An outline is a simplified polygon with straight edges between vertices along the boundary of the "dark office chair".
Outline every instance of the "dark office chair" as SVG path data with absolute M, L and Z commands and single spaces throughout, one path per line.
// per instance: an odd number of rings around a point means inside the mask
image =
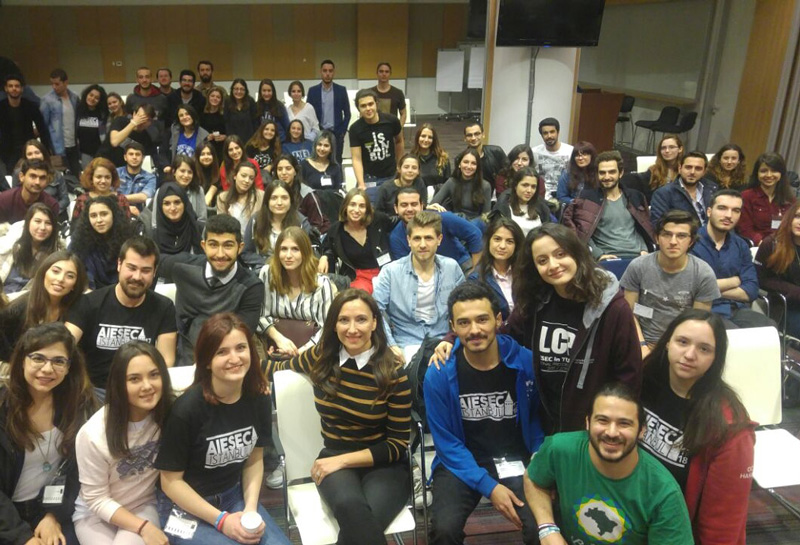
M 654 132 L 670 133 L 679 135 L 687 133 L 684 142 L 685 149 L 688 149 L 688 133 L 694 126 L 698 116 L 697 112 L 688 112 L 683 114 L 679 122 L 674 124 L 664 124 L 658 123 L 650 129 Z
M 626 123 L 630 124 L 631 132 L 631 138 L 630 145 L 633 146 L 633 139 L 634 127 L 632 117 L 632 111 L 635 101 L 634 97 L 626 95 L 623 99 L 619 112 L 616 124 L 623 123 L 621 130 L 620 139 L 616 142 L 619 144 L 625 144 L 624 137 L 625 122 Z
M 635 122 L 635 126 L 651 131 L 648 138 L 646 150 L 653 150 L 653 146 L 655 145 L 655 131 L 654 127 L 658 125 L 673 125 L 677 124 L 680 113 L 679 108 L 672 106 L 667 106 L 662 109 L 658 119 L 654 120 L 642 120 Z

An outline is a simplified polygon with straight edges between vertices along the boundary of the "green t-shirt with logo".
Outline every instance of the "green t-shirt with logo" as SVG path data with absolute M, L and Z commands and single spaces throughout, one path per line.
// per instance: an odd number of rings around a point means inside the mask
M 639 448 L 639 462 L 631 475 L 622 479 L 610 479 L 599 473 L 590 459 L 588 434 L 584 431 L 555 434 L 547 438 L 528 466 L 528 477 L 541 488 L 557 488 L 562 519 L 560 525 L 562 535 L 569 545 L 631 544 L 690 545 L 694 543 L 688 512 L 679 486 L 669 472 L 651 455 Z

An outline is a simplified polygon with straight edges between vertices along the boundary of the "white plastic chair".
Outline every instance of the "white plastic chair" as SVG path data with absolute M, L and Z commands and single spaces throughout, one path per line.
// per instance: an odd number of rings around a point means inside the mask
M 156 285 L 154 289 L 156 293 L 158 293 L 167 297 L 174 303 L 176 298 L 176 284 L 172 283 L 161 283 Z
M 273 379 L 278 412 L 277 425 L 280 442 L 284 450 L 282 463 L 284 468 L 284 493 L 287 527 L 293 519 L 304 545 L 320 545 L 336 543 L 339 531 L 339 526 L 331 511 L 321 498 L 314 483 L 310 478 L 310 470 L 323 445 L 320 420 L 314 404 L 313 386 L 307 376 L 289 370 L 275 372 Z M 417 541 L 415 516 L 408 508 L 404 508 L 386 530 L 386 534 L 392 535 L 397 543 L 402 543 L 399 533 L 412 531 L 415 545 Z
M 171 383 L 174 393 L 178 396 L 182 395 L 194 382 L 195 370 L 195 365 L 185 366 L 172 367 L 168 369 Z
M 655 164 L 656 156 L 637 156 L 637 172 L 641 173 L 646 171 L 651 165 Z
M 723 379 L 739 396 L 752 419 L 762 425 L 778 425 L 782 420 L 782 378 L 780 340 L 774 327 L 730 330 L 728 335 L 729 343 Z M 784 429 L 757 429 L 754 457 L 753 480 L 796 517 L 800 519 L 800 510 L 778 493 L 775 488 L 800 485 L 800 440 Z

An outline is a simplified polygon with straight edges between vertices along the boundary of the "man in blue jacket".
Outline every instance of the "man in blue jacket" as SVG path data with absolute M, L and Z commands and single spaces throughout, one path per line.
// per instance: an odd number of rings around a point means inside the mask
M 707 168 L 708 161 L 706 155 L 697 151 L 692 151 L 683 156 L 680 161 L 679 176 L 673 181 L 659 188 L 653 193 L 650 211 L 650 217 L 653 228 L 656 228 L 662 216 L 667 212 L 674 209 L 687 211 L 696 217 L 702 227 L 707 223 L 707 209 L 710 205 L 711 197 L 717 189 L 717 185 L 713 182 L 704 178 Z
M 327 59 L 321 62 L 321 83 L 309 88 L 307 96 L 307 101 L 314 109 L 322 129 L 326 129 L 332 131 L 336 137 L 336 151 L 338 164 L 342 165 L 342 156 L 344 144 L 344 137 L 348 129 L 351 116 L 350 106 L 346 88 L 341 85 L 333 83 L 335 68 L 334 61 Z
M 433 465 L 433 490 L 431 544 L 463 544 L 465 522 L 483 495 L 489 498 L 496 509 L 523 532 L 523 543 L 538 543 L 537 525 L 531 511 L 520 498 L 524 498 L 523 481 L 524 468 L 544 439 L 537 411 L 539 402 L 533 374 L 531 352 L 506 335 L 496 334 L 501 322 L 498 300 L 485 284 L 469 282 L 457 286 L 450 294 L 448 305 L 451 327 L 458 337 L 450 356 L 443 368 L 429 368 L 424 381 L 424 396 L 428 422 L 437 452 Z

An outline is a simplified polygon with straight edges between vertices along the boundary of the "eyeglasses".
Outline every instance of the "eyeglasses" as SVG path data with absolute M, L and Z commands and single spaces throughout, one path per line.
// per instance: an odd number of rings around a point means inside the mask
M 55 371 L 63 372 L 69 366 L 70 362 L 69 358 L 62 357 L 48 358 L 42 354 L 38 353 L 27 354 L 27 357 L 32 363 L 31 367 L 33 371 L 39 371 L 45 364 L 49 362 Z
M 679 149 L 679 147 L 675 145 L 668 145 L 664 146 L 661 146 L 660 149 L 662 151 L 673 151 Z
M 692 236 L 688 233 L 673 233 L 669 231 L 663 231 L 657 235 L 659 236 L 670 240 L 674 237 L 679 241 L 685 241 L 687 240 Z

